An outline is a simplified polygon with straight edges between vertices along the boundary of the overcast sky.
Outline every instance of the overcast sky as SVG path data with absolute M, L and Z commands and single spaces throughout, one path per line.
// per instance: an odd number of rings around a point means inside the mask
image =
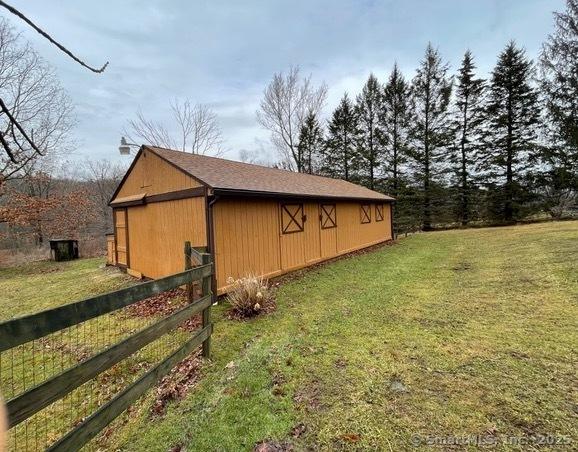
M 139 108 L 151 118 L 169 121 L 169 99 L 180 98 L 210 105 L 218 115 L 225 139 L 226 157 L 236 159 L 242 149 L 267 153 L 273 161 L 275 152 L 269 141 L 269 134 L 258 125 L 255 115 L 263 90 L 274 73 L 298 65 L 317 82 L 324 81 L 329 85 L 329 96 L 324 115 L 328 117 L 345 90 L 355 97 L 371 71 L 384 81 L 394 62 L 398 62 L 408 77 L 412 76 L 428 41 L 433 43 L 455 70 L 467 47 L 475 54 L 480 73 L 485 74 L 492 68 L 498 53 L 510 39 L 515 39 L 535 59 L 542 42 L 552 28 L 552 10 L 563 10 L 564 0 L 362 0 L 218 1 L 102 0 L 93 2 L 66 0 L 14 0 L 10 2 L 92 65 L 99 66 L 108 60 L 111 64 L 103 74 L 96 75 L 82 68 L 30 30 L 15 17 L 3 12 L 57 70 L 62 83 L 75 103 L 78 123 L 75 133 L 79 145 L 75 158 L 120 159 L 117 148 L 124 126 Z

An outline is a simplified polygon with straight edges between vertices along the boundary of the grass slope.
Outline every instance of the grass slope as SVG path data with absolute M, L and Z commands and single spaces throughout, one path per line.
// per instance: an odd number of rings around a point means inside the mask
M 278 292 L 278 311 L 246 323 L 226 320 L 223 305 L 214 309 L 213 359 L 203 367 L 203 377 L 183 401 L 170 404 L 165 416 L 152 418 L 148 406 L 154 397 L 148 396 L 115 424 L 120 427 L 105 440 L 109 449 L 166 451 L 178 445 L 187 450 L 250 450 L 260 441 L 276 441 L 295 448 L 323 450 L 346 449 L 413 450 L 413 435 L 487 435 L 497 440 L 506 436 L 563 435 L 578 442 L 578 221 L 503 228 L 439 232 L 412 236 L 389 247 L 317 268 L 283 285 Z M 100 260 L 86 260 L 63 264 L 42 263 L 0 271 L 0 305 L 3 319 L 32 312 L 126 285 L 130 280 L 99 268 Z M 525 449 L 511 445 L 503 448 Z
M 131 282 L 131 278 L 112 268 L 99 268 L 104 265 L 104 258 L 92 258 L 65 262 L 42 261 L 8 268 L 0 268 L 0 320 L 5 320 L 33 313 L 65 304 L 124 287 Z
M 287 442 L 297 448 L 411 450 L 413 435 L 488 435 L 497 440 L 507 435 L 559 434 L 578 442 L 578 381 L 576 375 L 578 340 L 578 222 L 566 222 L 513 227 L 418 234 L 379 251 L 329 264 L 283 286 L 278 293 L 278 309 L 274 314 L 245 323 L 224 320 L 222 307 L 217 309 L 212 362 L 204 367 L 204 378 L 182 402 L 171 406 L 166 416 L 151 422 L 147 412 L 131 421 L 116 439 L 119 447 L 129 450 L 163 450 L 182 445 L 188 450 L 250 450 L 261 440 Z

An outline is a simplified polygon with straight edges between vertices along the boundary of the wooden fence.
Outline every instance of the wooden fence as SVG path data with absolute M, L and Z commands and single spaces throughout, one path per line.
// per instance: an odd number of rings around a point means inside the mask
M 197 314 L 202 313 L 202 325 L 184 337 L 184 342 L 163 355 L 141 376 L 100 404 L 86 401 L 93 394 L 77 396 L 77 402 L 95 409 L 85 417 L 75 413 L 63 432 L 63 423 L 58 423 L 59 437 L 54 438 L 54 412 L 42 421 L 38 421 L 26 426 L 25 433 L 20 432 L 20 440 L 12 440 L 12 448 L 27 450 L 43 449 L 52 450 L 77 450 L 87 443 L 174 368 L 181 361 L 202 345 L 203 357 L 209 357 L 212 328 L 210 310 L 212 303 L 211 282 L 213 267 L 209 254 L 194 250 L 188 241 L 185 245 L 185 271 L 174 275 L 12 320 L 0 324 L 0 389 L 11 398 L 6 402 L 11 432 L 18 438 L 14 431 L 19 425 L 54 405 L 79 388 L 133 355 L 162 337 L 175 335 L 175 329 Z M 60 358 L 46 355 L 68 352 L 72 347 L 70 339 L 82 335 L 81 323 L 86 337 L 87 325 L 106 315 L 118 316 L 117 312 L 145 299 L 182 286 L 187 287 L 187 299 L 182 307 L 159 320 L 155 318 L 153 322 L 135 332 L 131 331 L 120 341 L 105 344 L 102 350 L 89 356 L 84 353 L 80 359 L 58 363 Z M 96 326 L 96 334 L 89 334 L 90 340 L 106 333 L 100 330 L 105 326 L 123 322 L 124 317 L 109 317 L 107 321 Z M 38 440 L 39 432 L 31 430 L 46 428 L 45 438 Z M 200 296 L 195 297 L 194 285 L 200 283 Z M 70 409 L 75 411 L 74 400 L 71 396 Z M 48 377 L 38 382 L 38 375 L 46 377 L 47 372 Z

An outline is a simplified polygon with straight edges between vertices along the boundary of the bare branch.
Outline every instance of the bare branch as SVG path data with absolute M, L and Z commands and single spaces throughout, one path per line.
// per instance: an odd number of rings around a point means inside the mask
M 297 171 L 301 171 L 303 167 L 303 162 L 298 150 L 298 136 L 307 115 L 311 112 L 317 116 L 324 106 L 327 95 L 327 87 L 325 83 L 317 88 L 312 87 L 311 76 L 301 79 L 299 67 L 292 67 L 286 75 L 279 73 L 275 74 L 272 81 L 264 91 L 264 96 L 260 105 L 260 109 L 257 113 L 257 119 L 262 126 L 271 132 L 271 139 L 284 160 L 293 162 Z
M 44 31 L 30 20 L 25 15 L 15 8 L 0 0 L 0 5 L 6 9 L 11 13 L 15 15 L 25 22 L 37 32 L 79 64 L 84 67 L 95 73 L 103 73 L 110 62 L 106 62 L 101 68 L 95 68 L 87 64 L 80 59 L 76 56 L 69 50 L 61 44 L 52 38 L 48 33 Z
M 18 121 L 12 115 L 2 99 L 0 97 L 0 110 L 8 117 L 11 129 L 14 135 L 13 127 L 15 126 L 27 142 L 35 152 L 39 155 L 43 155 L 34 142 L 28 135 Z M 9 155 L 9 156 L 13 163 L 18 163 L 14 156 L 4 138 L 2 136 L 2 143 Z M 22 150 L 22 146 L 17 142 L 18 147 Z
M 208 106 L 200 104 L 191 104 L 189 100 L 181 102 L 174 100 L 170 104 L 173 120 L 172 129 L 178 129 L 174 135 L 161 123 L 148 119 L 139 111 L 136 119 L 128 122 L 128 128 L 125 133 L 134 142 L 142 141 L 155 146 L 176 149 L 195 154 L 202 154 L 221 155 L 223 140 L 216 114 Z
M 65 152 L 70 142 L 69 134 L 74 123 L 72 103 L 56 79 L 53 69 L 47 65 L 28 43 L 22 40 L 5 18 L 0 20 L 0 144 L 5 151 L 0 157 L 0 185 L 11 179 L 20 178 L 29 173 L 36 160 L 50 153 Z
M 134 142 L 139 141 L 155 146 L 169 148 L 174 148 L 174 143 L 167 129 L 161 124 L 146 118 L 140 110 L 138 110 L 136 119 L 128 122 L 129 129 L 125 133 L 129 139 L 129 140 Z

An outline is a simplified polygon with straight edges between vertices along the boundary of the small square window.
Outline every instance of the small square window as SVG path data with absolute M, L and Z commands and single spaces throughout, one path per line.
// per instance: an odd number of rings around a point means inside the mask
M 286 234 L 298 232 L 302 232 L 304 229 L 304 225 L 305 217 L 303 213 L 303 204 L 281 204 L 281 221 L 282 233 Z

